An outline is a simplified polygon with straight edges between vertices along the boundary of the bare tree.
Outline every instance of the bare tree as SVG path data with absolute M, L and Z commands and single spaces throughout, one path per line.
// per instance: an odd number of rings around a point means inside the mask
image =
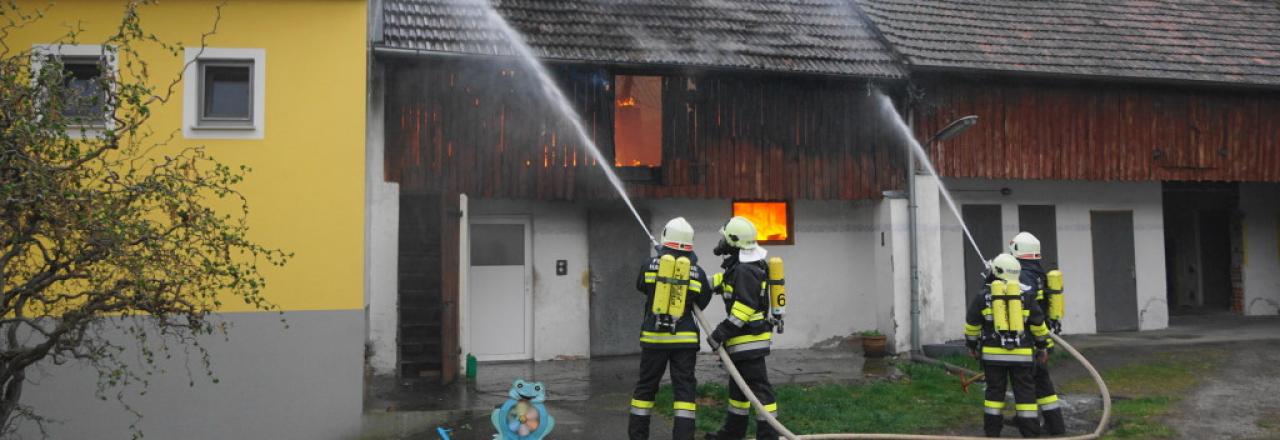
M 12 434 L 21 418 L 33 419 L 44 429 L 36 410 L 20 403 L 27 371 L 39 362 L 80 362 L 98 369 L 100 399 L 127 384 L 145 385 L 161 361 L 178 351 L 195 356 L 209 373 L 209 354 L 199 344 L 200 336 L 226 332 L 216 314 L 226 300 L 242 301 L 260 310 L 277 309 L 262 294 L 266 281 L 258 265 L 283 265 L 290 255 L 248 239 L 248 202 L 236 188 L 249 169 L 221 164 L 201 147 L 180 145 L 171 127 L 159 131 L 149 122 L 154 110 L 170 101 L 182 79 L 180 70 L 164 81 L 154 82 L 150 68 L 156 61 L 140 54 L 146 50 L 181 59 L 184 48 L 144 31 L 137 12 L 152 1 L 138 0 L 125 3 L 121 20 L 104 41 L 96 64 L 74 66 L 55 52 L 9 46 L 9 36 L 42 19 L 47 9 L 24 8 L 12 0 L 0 4 L 0 291 L 0 434 Z M 74 25 L 55 44 L 77 44 L 82 29 Z M 212 29 L 201 38 L 200 45 L 216 30 L 221 6 L 213 12 Z

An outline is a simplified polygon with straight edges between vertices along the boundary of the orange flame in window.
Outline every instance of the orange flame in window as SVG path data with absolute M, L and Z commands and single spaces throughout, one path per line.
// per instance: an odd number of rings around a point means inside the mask
M 757 227 L 757 241 L 784 241 L 788 239 L 788 227 L 790 220 L 788 216 L 787 202 L 733 202 L 733 216 L 742 216 L 751 221 Z
M 632 107 L 636 106 L 637 102 L 635 96 L 628 96 L 628 97 L 617 100 L 617 106 L 620 108 Z

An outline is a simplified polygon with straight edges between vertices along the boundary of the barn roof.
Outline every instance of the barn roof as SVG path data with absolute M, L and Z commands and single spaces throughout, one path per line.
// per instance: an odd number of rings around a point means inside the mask
M 612 64 L 667 65 L 852 76 L 890 79 L 904 77 L 904 69 L 855 9 L 850 0 L 492 0 L 501 14 L 519 31 L 542 59 Z M 481 55 L 511 55 L 511 49 L 482 13 L 483 0 L 382 0 L 382 47 L 404 50 Z
M 1267 0 L 857 0 L 876 27 L 915 70 L 941 69 L 948 70 L 1015 71 L 1020 73 L 1109 77 L 1280 86 L 1280 1 Z

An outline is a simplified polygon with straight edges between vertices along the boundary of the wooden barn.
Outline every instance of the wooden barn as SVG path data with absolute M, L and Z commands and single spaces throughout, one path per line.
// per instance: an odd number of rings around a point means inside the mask
M 756 218 L 771 254 L 787 259 L 792 317 L 775 346 L 795 348 L 827 345 L 858 331 L 876 329 L 889 335 L 896 350 L 910 349 L 911 291 L 906 136 L 894 120 L 899 112 L 921 140 L 963 115 L 979 115 L 979 124 L 957 137 L 927 147 L 988 259 L 1019 229 L 1041 236 L 1048 262 L 1067 271 L 1069 333 L 1165 328 L 1171 313 L 1275 314 L 1280 308 L 1280 121 L 1280 35 L 1280 6 L 1219 0 L 1134 2 L 970 0 L 705 0 L 695 1 L 501 0 L 492 3 L 552 72 L 610 167 L 623 178 L 645 224 L 654 231 L 671 217 L 685 216 L 695 227 L 705 269 L 719 264 L 710 253 L 720 225 L 735 213 Z M 371 4 L 371 66 L 366 175 L 366 291 L 370 368 L 374 373 L 451 380 L 467 353 L 486 360 L 544 360 L 637 353 L 636 335 L 643 298 L 633 290 L 634 276 L 652 246 L 595 161 L 543 95 L 540 86 L 475 0 L 381 0 Z M 932 178 L 916 175 L 919 341 L 928 344 L 959 338 L 961 313 L 981 264 L 936 193 Z M 878 94 L 887 94 L 897 110 L 884 106 Z
M 498 8 L 547 64 L 611 166 L 622 177 L 649 229 L 658 231 L 669 218 L 684 216 L 695 226 L 704 267 L 718 270 L 718 259 L 711 255 L 719 226 L 735 213 L 756 217 L 773 253 L 788 259 L 789 286 L 812 300 L 792 302 L 798 318 L 776 342 L 783 347 L 803 347 L 888 325 L 874 305 L 878 217 L 884 192 L 903 186 L 905 149 L 875 103 L 877 90 L 901 90 L 904 71 L 848 3 L 836 0 L 694 2 L 684 5 L 656 1 L 622 2 L 526 0 L 498 2 Z M 474 2 L 442 0 L 388 0 L 375 30 L 373 107 L 384 112 L 371 123 L 371 198 L 371 284 L 370 311 L 374 369 L 414 377 L 455 374 L 448 358 L 472 353 L 483 360 L 552 359 L 636 353 L 642 296 L 634 290 L 635 275 L 653 247 L 585 147 L 547 102 L 530 72 L 511 56 L 512 49 Z
M 1069 287 L 1067 331 L 1084 333 L 1162 328 L 1182 314 L 1276 315 L 1280 310 L 1280 48 L 1280 3 L 1214 0 L 1134 2 L 1069 1 L 1023 2 L 1000 0 L 858 0 L 863 12 L 910 72 L 912 118 L 918 135 L 932 132 L 959 115 L 977 114 L 983 119 L 967 134 L 933 146 L 929 153 L 962 205 L 963 214 L 987 256 L 998 251 L 1017 230 L 1031 230 L 1044 241 L 1047 261 L 1064 269 Z M 980 265 L 948 214 L 939 219 L 943 285 L 952 286 Z M 959 327 L 964 295 L 955 290 L 944 292 L 947 329 Z

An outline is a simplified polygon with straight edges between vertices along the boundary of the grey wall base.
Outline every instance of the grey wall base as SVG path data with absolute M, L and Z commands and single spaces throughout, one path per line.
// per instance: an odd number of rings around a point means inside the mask
M 123 388 L 125 402 L 144 415 L 137 424 L 147 439 L 351 439 L 359 434 L 362 420 L 364 319 L 362 310 L 287 312 L 288 329 L 276 313 L 230 313 L 221 316 L 230 325 L 229 340 L 214 336 L 202 340 L 212 356 L 212 370 L 220 383 L 211 383 L 198 357 L 187 358 L 180 351 L 163 363 L 164 371 L 151 378 L 145 395 L 139 395 L 140 387 Z M 130 425 L 137 420 L 114 399 L 114 391 L 105 402 L 95 397 L 97 375 L 93 368 L 79 362 L 58 366 L 47 363 L 29 372 L 22 402 L 35 408 L 38 413 L 59 422 L 48 426 L 50 439 L 131 438 Z M 40 438 L 32 423 L 23 424 L 20 433 L 23 438 Z M 112 336 L 129 343 L 128 336 L 113 329 Z

